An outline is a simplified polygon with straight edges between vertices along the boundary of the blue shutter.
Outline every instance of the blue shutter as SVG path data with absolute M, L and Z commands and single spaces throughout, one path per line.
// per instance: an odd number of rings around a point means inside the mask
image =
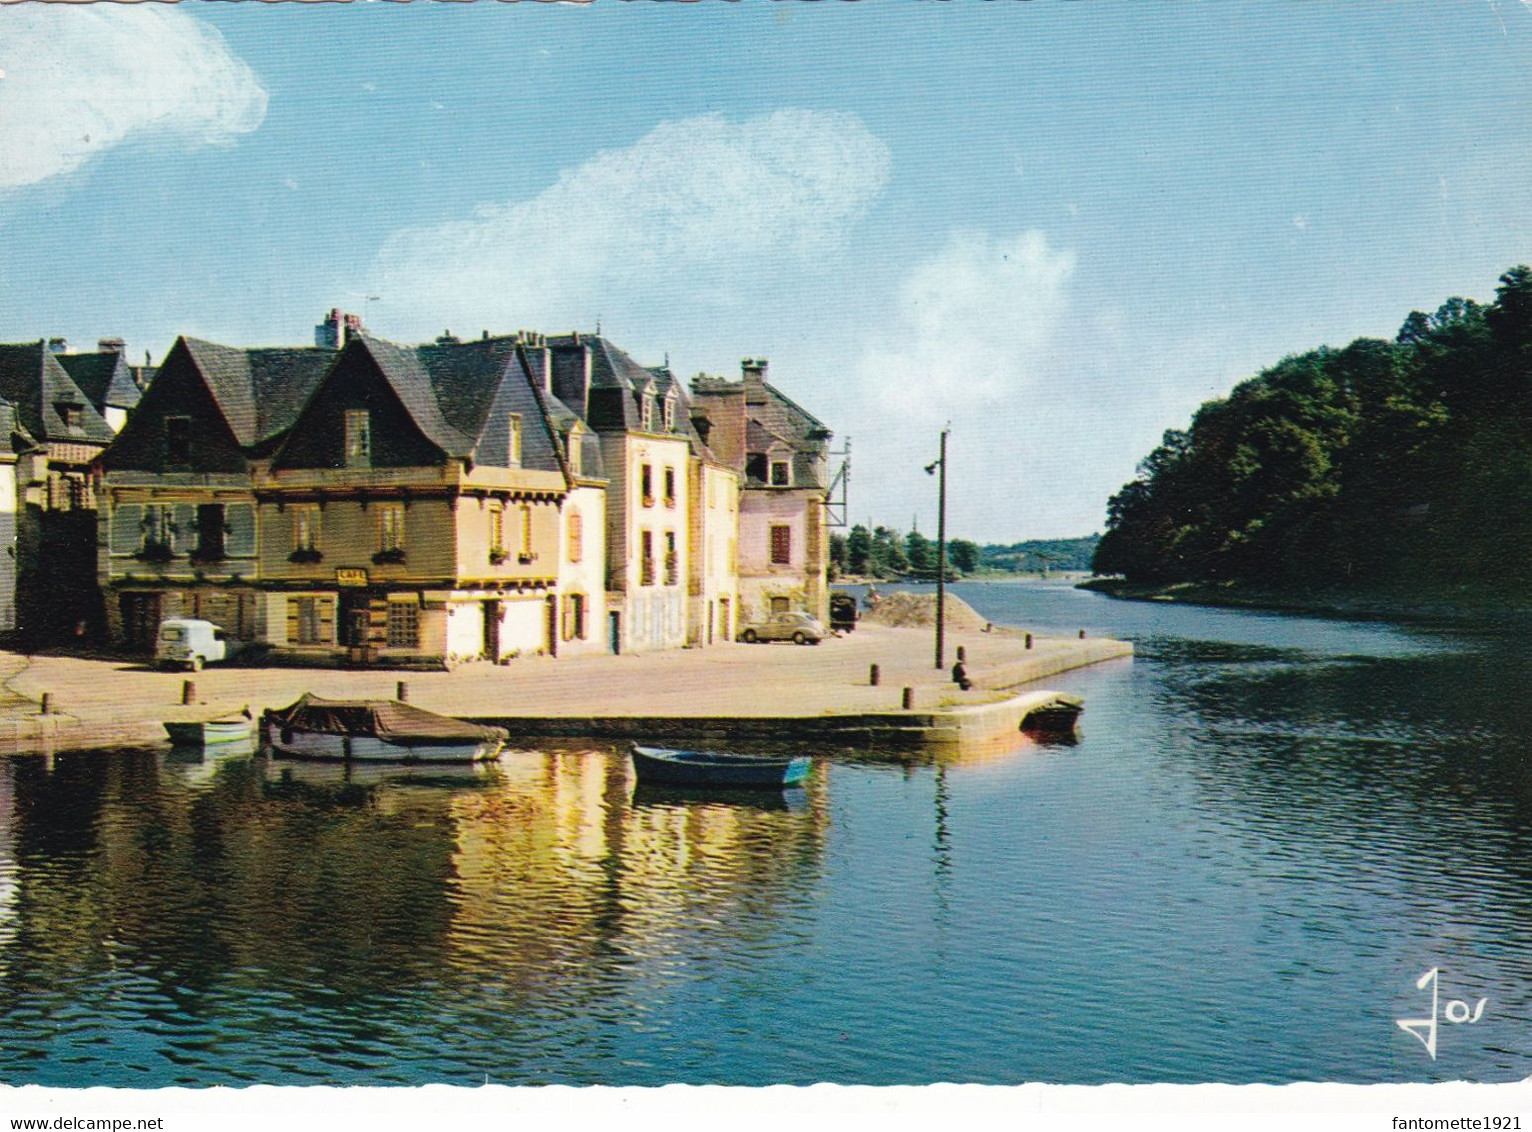
M 226 533 L 226 554 L 231 557 L 253 557 L 256 553 L 256 541 L 255 514 L 253 505 L 246 503 L 235 503 L 227 506 L 225 514 Z
M 143 507 L 138 504 L 121 504 L 114 509 L 111 516 L 110 545 L 110 552 L 114 554 L 133 554 L 139 550 L 143 540 Z

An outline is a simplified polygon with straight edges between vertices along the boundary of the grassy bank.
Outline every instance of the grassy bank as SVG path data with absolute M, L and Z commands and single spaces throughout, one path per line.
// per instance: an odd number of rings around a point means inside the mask
M 1375 618 L 1395 620 L 1466 620 L 1479 622 L 1532 616 L 1532 590 L 1480 584 L 1451 587 L 1427 585 L 1359 589 L 1340 586 L 1291 589 L 1261 587 L 1239 582 L 1143 584 L 1112 578 L 1090 578 L 1077 586 L 1124 600 L 1154 601 L 1351 618 Z

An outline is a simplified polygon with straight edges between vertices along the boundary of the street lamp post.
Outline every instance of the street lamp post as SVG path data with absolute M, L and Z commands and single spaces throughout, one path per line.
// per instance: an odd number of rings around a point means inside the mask
M 945 520 L 947 457 L 947 440 L 950 430 L 949 424 L 940 433 L 940 454 L 938 459 L 924 468 L 928 474 L 939 474 L 938 542 L 935 641 L 935 667 L 938 671 L 944 668 L 944 618 L 946 553 Z

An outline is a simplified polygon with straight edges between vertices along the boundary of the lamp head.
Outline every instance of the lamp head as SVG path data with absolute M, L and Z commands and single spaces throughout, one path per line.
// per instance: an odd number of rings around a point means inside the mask
M 924 470 L 929 475 L 934 474 L 937 467 L 940 465 L 941 461 L 937 460 L 925 466 Z

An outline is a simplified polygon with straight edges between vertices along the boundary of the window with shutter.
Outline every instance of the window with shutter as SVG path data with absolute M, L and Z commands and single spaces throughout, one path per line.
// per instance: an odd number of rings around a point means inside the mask
M 770 529 L 770 560 L 772 564 L 786 565 L 791 564 L 791 527 L 784 525 L 773 525 Z

